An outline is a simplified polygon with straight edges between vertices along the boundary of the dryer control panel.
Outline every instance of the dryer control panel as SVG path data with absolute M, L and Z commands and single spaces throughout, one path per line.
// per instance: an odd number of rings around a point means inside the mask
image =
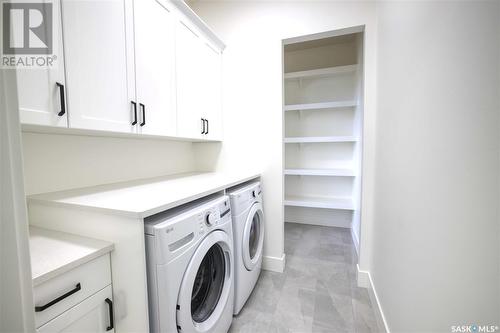
M 254 182 L 238 189 L 234 191 L 230 192 L 231 204 L 233 211 L 234 216 L 238 215 L 244 212 L 251 207 L 254 202 L 262 202 L 262 191 L 260 182 Z

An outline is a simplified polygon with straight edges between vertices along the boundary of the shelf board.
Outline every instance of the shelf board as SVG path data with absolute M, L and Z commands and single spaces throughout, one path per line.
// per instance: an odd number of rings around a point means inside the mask
M 314 110 L 326 109 L 339 108 L 353 107 L 357 106 L 357 102 L 353 100 L 349 100 L 345 101 L 335 101 L 331 102 L 311 103 L 302 104 L 284 105 L 284 112 L 291 111 Z
M 323 77 L 334 76 L 340 74 L 349 73 L 357 71 L 359 65 L 356 64 L 352 65 L 340 66 L 325 68 L 302 71 L 293 72 L 285 73 L 284 76 L 285 79 L 295 79 L 306 78 Z
M 324 136 L 320 137 L 288 137 L 284 138 L 284 143 L 321 143 L 342 142 L 354 142 L 358 141 L 358 138 L 354 136 Z
M 287 206 L 303 207 L 312 208 L 334 209 L 345 210 L 354 210 L 354 205 L 351 198 L 335 198 L 315 197 L 293 196 L 286 196 L 284 201 L 284 205 Z
M 284 172 L 285 175 L 295 175 L 316 176 L 355 176 L 355 172 L 351 169 L 346 169 L 348 168 L 344 169 L 285 169 Z

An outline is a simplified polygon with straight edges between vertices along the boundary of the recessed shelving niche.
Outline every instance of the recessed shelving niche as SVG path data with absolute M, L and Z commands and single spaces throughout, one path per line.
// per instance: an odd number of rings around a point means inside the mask
M 342 35 L 333 33 L 331 37 L 320 39 L 300 38 L 301 42 L 295 43 L 284 43 L 284 72 L 283 76 L 284 96 L 283 114 L 284 124 L 284 160 L 285 194 L 284 201 L 286 222 L 304 223 L 351 228 L 356 237 L 352 239 L 359 239 L 360 211 L 361 166 L 363 98 L 362 90 L 363 56 L 362 44 L 363 32 Z

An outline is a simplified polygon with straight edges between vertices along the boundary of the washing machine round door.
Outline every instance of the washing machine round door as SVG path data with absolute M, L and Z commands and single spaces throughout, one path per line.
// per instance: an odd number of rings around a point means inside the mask
M 221 316 L 228 300 L 232 286 L 232 241 L 225 232 L 219 230 L 211 233 L 203 240 L 194 253 L 184 274 L 178 298 L 177 315 L 177 325 L 182 332 L 211 332 Z
M 253 270 L 258 263 L 262 256 L 264 233 L 264 218 L 262 204 L 257 202 L 252 205 L 246 220 L 243 232 L 242 247 L 242 251 L 243 261 L 246 269 L 250 271 Z

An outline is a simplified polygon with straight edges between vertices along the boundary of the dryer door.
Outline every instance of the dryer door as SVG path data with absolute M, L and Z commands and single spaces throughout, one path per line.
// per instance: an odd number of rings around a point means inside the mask
M 230 291 L 232 287 L 232 241 L 225 232 L 219 230 L 211 233 L 204 239 L 196 250 L 185 272 L 178 297 L 177 316 L 177 322 L 178 330 L 182 332 L 211 332 L 221 316 L 230 296 Z
M 264 217 L 261 203 L 257 202 L 252 205 L 246 220 L 243 232 L 242 247 L 242 251 L 243 261 L 246 268 L 249 271 L 253 270 L 258 263 L 262 256 L 264 233 Z

